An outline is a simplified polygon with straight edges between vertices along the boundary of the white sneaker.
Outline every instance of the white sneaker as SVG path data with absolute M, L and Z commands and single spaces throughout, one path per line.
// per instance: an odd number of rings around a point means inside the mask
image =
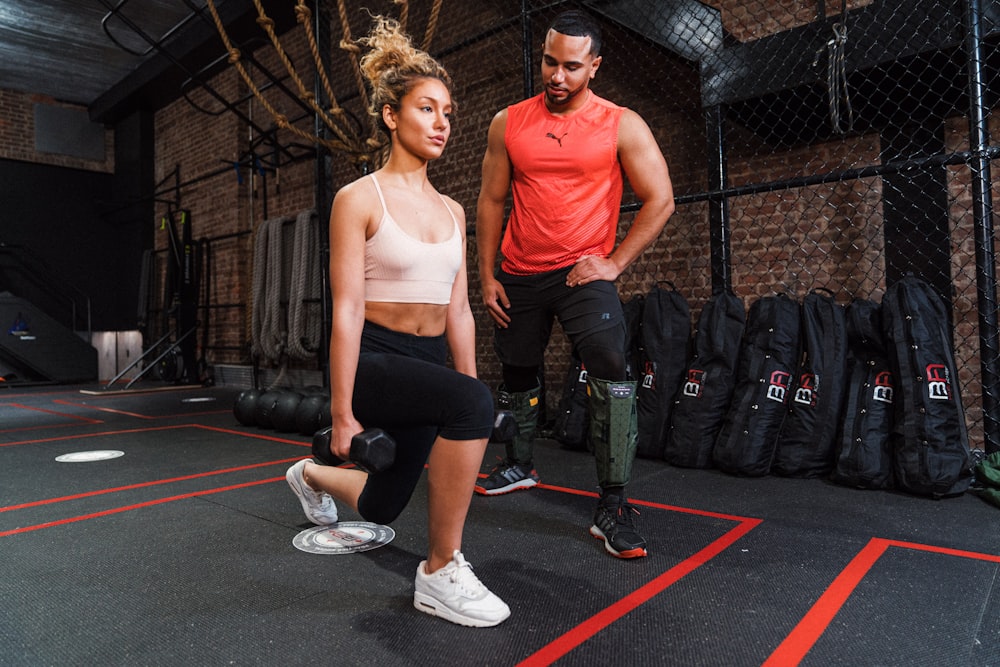
M 308 520 L 318 525 L 330 525 L 338 522 L 338 512 L 334 501 L 327 493 L 314 490 L 306 484 L 303 474 L 305 465 L 309 459 L 302 459 L 287 470 L 286 475 L 286 480 L 297 497 Z
M 460 551 L 455 550 L 452 561 L 442 568 L 430 574 L 425 573 L 426 560 L 421 562 L 416 573 L 414 601 L 415 608 L 431 615 L 440 617 L 457 624 L 475 627 L 490 627 L 499 624 L 510 616 L 510 610 L 507 604 L 485 587 L 473 572 L 472 566 L 465 559 Z

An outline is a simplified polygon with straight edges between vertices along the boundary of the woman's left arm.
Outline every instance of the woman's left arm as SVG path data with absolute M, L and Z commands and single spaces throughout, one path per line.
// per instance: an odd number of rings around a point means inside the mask
M 461 266 L 454 281 L 447 313 L 446 336 L 456 370 L 472 377 L 477 377 L 475 338 L 475 323 L 472 313 L 468 293 L 466 234 L 465 230 L 466 226 L 464 210 L 455 202 L 449 198 L 446 200 L 453 211 L 461 231 L 463 242 L 463 250 Z

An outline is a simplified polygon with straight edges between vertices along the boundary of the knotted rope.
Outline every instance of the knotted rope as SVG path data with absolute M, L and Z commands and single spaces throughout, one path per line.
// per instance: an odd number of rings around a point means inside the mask
M 825 82 L 828 95 L 828 112 L 832 129 L 839 134 L 845 134 L 853 130 L 854 118 L 847 85 L 846 62 L 845 54 L 848 36 L 847 24 L 838 22 L 832 25 L 833 36 L 824 46 L 817 50 L 815 58 L 812 64 L 814 68 L 818 65 L 822 53 L 826 50 L 826 77 Z M 842 107 L 846 114 L 846 126 L 842 124 Z
M 284 224 L 292 219 L 288 217 L 278 217 L 260 223 L 255 240 L 253 294 L 253 331 L 252 350 L 255 355 L 274 362 L 279 361 L 285 353 L 286 337 L 282 323 L 281 310 L 283 274 L 283 250 L 282 235 Z
M 312 25 L 312 11 L 303 0 L 298 0 L 295 9 L 297 22 L 303 27 L 319 80 L 330 105 L 326 110 L 317 102 L 315 93 L 307 88 L 276 34 L 274 30 L 274 21 L 266 13 L 260 0 L 253 0 L 258 14 L 257 23 L 267 34 L 278 56 L 296 87 L 298 96 L 336 137 L 325 138 L 297 127 L 264 96 L 241 61 L 242 55 L 229 38 L 213 0 L 207 0 L 207 6 L 228 54 L 228 61 L 237 71 L 253 95 L 273 119 L 277 127 L 291 132 L 302 139 L 322 146 L 333 152 L 340 152 L 367 173 L 373 163 L 384 159 L 386 142 L 374 122 L 369 121 L 367 136 L 363 137 L 356 133 L 347 121 L 347 113 L 338 103 L 322 58 Z M 368 91 L 359 66 L 360 45 L 352 38 L 345 0 L 337 0 L 338 14 L 343 34 L 338 47 L 347 53 L 355 81 L 363 105 L 366 110 L 369 103 Z M 434 0 L 432 5 L 421 48 L 427 52 L 437 27 L 443 0 Z M 400 24 L 405 31 L 409 13 L 409 0 L 393 0 L 400 8 Z
M 321 296 L 323 273 L 318 261 L 319 233 L 317 216 L 314 210 L 307 210 L 299 214 L 295 223 L 289 296 L 287 348 L 289 357 L 300 359 L 308 359 L 313 357 L 321 344 L 322 329 L 321 324 L 321 306 L 317 301 Z

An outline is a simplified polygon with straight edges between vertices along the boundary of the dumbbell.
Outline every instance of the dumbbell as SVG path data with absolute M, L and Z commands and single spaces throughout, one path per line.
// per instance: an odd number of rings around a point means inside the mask
M 519 431 L 516 420 L 512 411 L 508 410 L 497 410 L 495 416 L 493 430 L 488 441 L 495 443 L 511 443 Z
M 349 460 L 363 470 L 370 473 L 382 472 L 394 463 L 396 443 L 384 430 L 377 428 L 369 428 L 351 437 Z M 518 432 L 518 427 L 512 411 L 507 410 L 496 411 L 493 429 L 489 440 L 493 442 L 504 443 L 512 441 Z M 334 466 L 339 465 L 343 462 L 331 454 L 329 450 L 332 428 L 328 426 L 316 432 L 312 440 L 312 456 L 324 464 Z
M 369 428 L 353 436 L 350 447 L 349 460 L 362 470 L 369 473 L 376 473 L 384 471 L 392 465 L 395 459 L 396 443 L 386 432 L 378 428 Z M 314 434 L 312 441 L 312 453 L 314 458 L 326 465 L 336 466 L 344 463 L 330 452 L 330 446 L 332 427 L 325 427 Z

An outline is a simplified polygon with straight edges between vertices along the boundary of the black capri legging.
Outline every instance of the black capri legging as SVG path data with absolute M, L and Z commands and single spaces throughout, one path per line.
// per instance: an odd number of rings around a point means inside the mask
M 366 520 L 383 524 L 391 523 L 405 508 L 421 475 L 435 439 L 439 436 L 454 440 L 471 440 L 490 437 L 493 423 L 493 399 L 489 388 L 478 380 L 447 367 L 447 349 L 445 337 L 422 337 L 399 333 L 366 321 L 364 328 L 353 397 L 353 410 L 356 418 L 367 428 L 382 427 L 397 443 L 396 460 L 390 468 L 380 473 L 370 475 L 358 501 L 359 512 Z

